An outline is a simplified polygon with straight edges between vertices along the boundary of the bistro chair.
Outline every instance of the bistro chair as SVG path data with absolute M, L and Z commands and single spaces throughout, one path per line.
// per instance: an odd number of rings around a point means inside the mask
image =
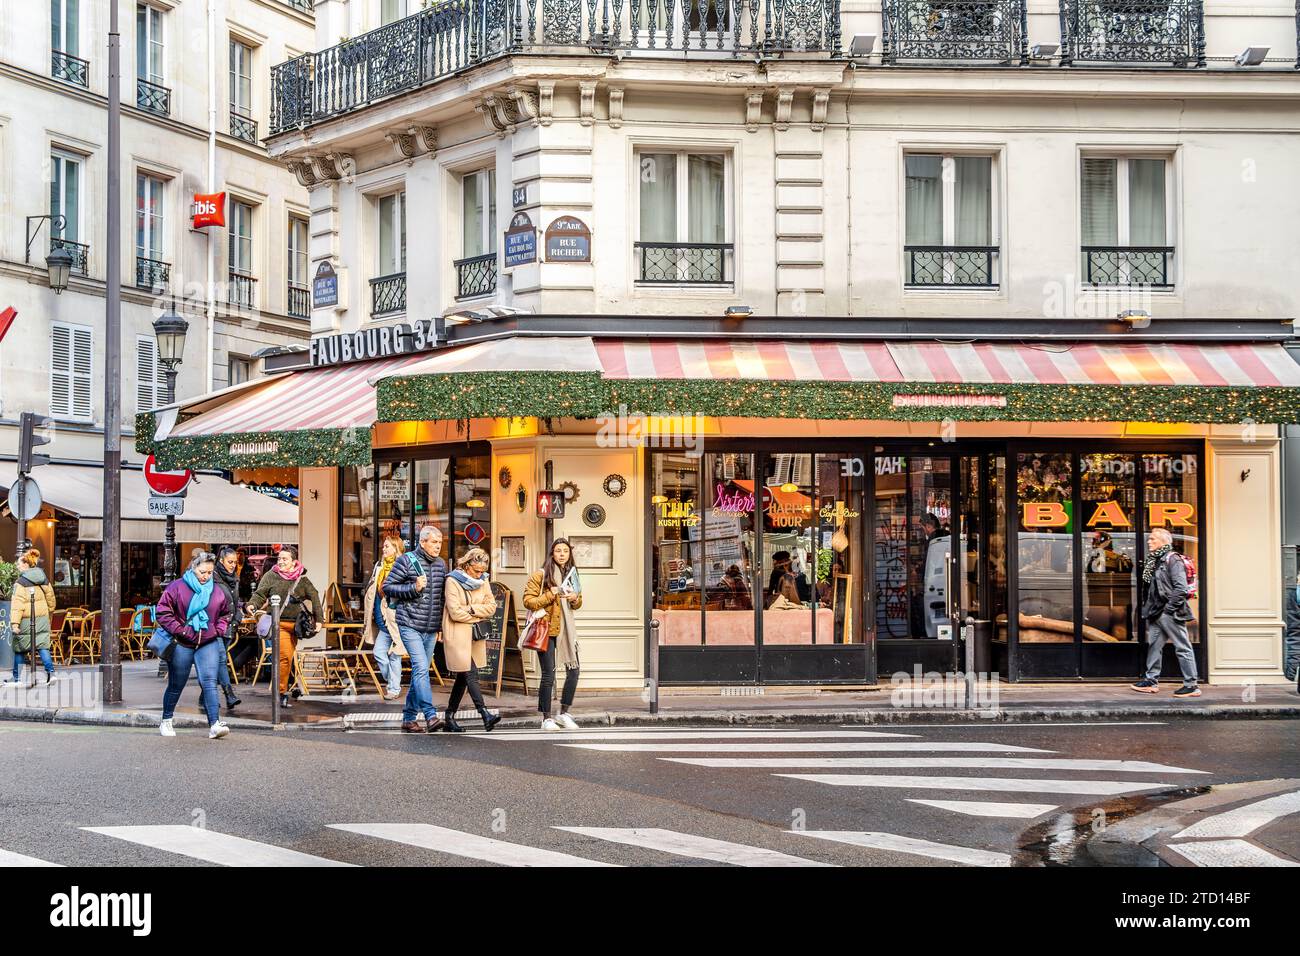
M 65 609 L 52 612 L 50 620 L 51 654 L 55 664 L 62 665 L 66 663 L 66 657 L 64 643 L 65 638 L 64 633 L 68 613 Z
M 67 659 L 69 663 L 76 663 L 83 655 L 90 664 L 100 657 L 100 646 L 102 635 L 101 611 L 96 610 L 89 613 L 81 619 L 79 631 L 70 637 Z
M 136 612 L 136 608 L 119 608 L 118 637 L 121 654 L 132 661 L 143 658 L 136 656 L 138 644 L 135 640 L 132 625 Z
M 134 646 L 139 660 L 145 659 L 147 652 L 147 645 L 155 628 L 153 617 L 153 608 L 148 605 L 138 605 L 133 612 L 127 632 L 129 640 Z
M 268 690 L 274 688 L 278 681 L 278 675 L 271 672 L 273 648 L 271 643 L 272 637 L 268 636 L 262 639 L 262 650 L 249 686 L 254 689 L 264 666 L 267 670 L 269 675 L 268 682 Z M 303 694 L 307 693 L 302 680 L 302 649 L 295 648 L 294 654 L 291 663 L 290 686 L 297 685 Z

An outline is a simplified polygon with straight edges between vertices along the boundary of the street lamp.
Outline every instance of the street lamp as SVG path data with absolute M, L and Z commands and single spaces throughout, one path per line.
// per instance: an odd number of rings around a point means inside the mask
M 175 402 L 177 367 L 181 365 L 188 323 L 183 317 L 175 312 L 173 307 L 162 314 L 153 323 L 158 361 L 162 365 L 166 377 L 168 405 Z M 166 518 L 164 560 L 162 582 L 164 587 L 175 579 L 177 570 L 175 550 L 175 517 L 169 514 Z
M 60 294 L 68 287 L 73 257 L 64 247 L 57 247 L 50 252 L 46 259 L 49 286 L 56 294 Z

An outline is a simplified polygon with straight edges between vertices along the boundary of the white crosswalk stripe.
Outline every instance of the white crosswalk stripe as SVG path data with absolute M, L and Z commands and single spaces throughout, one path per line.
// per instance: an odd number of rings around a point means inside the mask
M 17 853 L 0 849 L 0 867 L 61 867 L 62 865 Z
M 1022 819 L 1032 819 L 1057 809 L 1057 805 L 1045 804 L 998 802 L 933 800 L 910 798 L 908 802 L 971 816 Z
M 977 866 L 1009 867 L 1012 861 L 1009 855 L 989 851 L 950 845 L 892 834 L 879 832 L 835 831 L 789 831 L 802 836 L 850 844 L 868 848 L 892 851 Z
M 189 825 L 85 827 L 86 831 L 225 866 L 274 867 L 344 867 L 353 865 Z
M 1261 800 L 1207 817 L 1193 824 L 1176 834 L 1176 838 L 1193 837 L 1244 837 L 1282 817 L 1300 812 L 1300 791 L 1294 791 Z
M 1096 795 L 1118 795 L 1152 789 L 1171 787 L 1169 783 L 1154 781 L 1122 781 L 976 777 L 818 774 L 777 774 L 776 776 L 844 787 L 926 789 L 965 791 L 986 791 L 1065 793 Z
M 609 841 L 707 861 L 746 867 L 817 867 L 830 865 L 785 854 L 777 851 L 657 828 L 554 827 L 556 829 Z
M 1198 841 L 1183 843 L 1172 843 L 1168 846 L 1198 867 L 1294 867 L 1300 864 L 1277 856 L 1258 846 L 1247 841 L 1238 839 L 1224 839 L 1220 840 Z
M 368 836 L 475 860 L 509 866 L 536 867 L 597 867 L 614 865 L 559 852 L 531 847 L 428 824 L 339 824 L 331 825 L 332 829 Z
M 841 758 L 810 757 L 806 758 L 658 758 L 667 762 L 715 768 L 749 768 L 772 769 L 807 768 L 879 769 L 925 769 L 940 768 L 1005 769 L 1030 769 L 1157 773 L 1204 773 L 1199 771 L 1140 761 L 1093 759 L 973 757 L 931 757 Z
M 507 732 L 499 731 L 481 735 L 482 739 L 498 741 L 542 741 L 560 744 L 575 741 L 595 741 L 600 740 L 631 741 L 738 740 L 779 738 L 783 740 L 892 738 L 897 739 L 914 738 L 919 735 L 889 732 L 833 730 L 821 731 L 794 731 L 786 730 L 760 731 L 750 730 L 690 731 L 639 731 L 621 730 L 551 733 L 538 730 L 522 732 L 516 731 Z
M 952 751 L 1052 753 L 1046 750 L 998 744 L 974 742 L 936 743 L 904 742 L 854 742 L 821 744 L 811 743 L 692 743 L 670 744 L 648 743 L 620 743 L 616 744 L 586 743 L 570 744 L 557 740 L 556 744 L 567 748 L 620 753 L 840 753 Z

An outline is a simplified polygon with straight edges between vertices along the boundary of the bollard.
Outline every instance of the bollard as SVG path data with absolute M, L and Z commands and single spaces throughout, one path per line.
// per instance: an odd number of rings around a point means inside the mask
M 976 675 L 975 670 L 975 646 L 974 639 L 975 633 L 974 620 L 973 616 L 967 616 L 962 629 L 962 633 L 965 644 L 965 710 L 971 710 L 974 704 Z
M 272 595 L 270 601 L 272 622 L 268 636 L 272 645 L 272 668 L 271 675 L 272 701 L 272 715 L 271 720 L 273 727 L 278 725 L 280 721 L 280 694 L 278 689 L 280 661 L 280 648 L 279 627 L 281 611 L 281 600 L 279 595 Z
M 649 667 L 650 690 L 649 711 L 651 715 L 657 715 L 659 700 L 659 637 L 660 621 L 655 619 L 650 622 L 650 631 L 649 648 L 650 652 Z

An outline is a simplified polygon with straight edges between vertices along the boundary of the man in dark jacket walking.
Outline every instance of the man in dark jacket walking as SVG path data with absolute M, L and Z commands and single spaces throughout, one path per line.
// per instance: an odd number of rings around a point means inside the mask
M 1145 678 L 1130 686 L 1136 691 L 1153 694 L 1159 691 L 1158 680 L 1161 669 L 1163 649 L 1167 642 L 1172 642 L 1179 662 L 1183 683 L 1174 693 L 1175 698 L 1189 698 L 1202 696 L 1198 686 L 1194 652 L 1185 623 L 1193 619 L 1188 600 L 1190 590 L 1186 567 L 1181 556 L 1173 551 L 1171 533 L 1165 528 L 1155 528 L 1148 535 L 1148 551 L 1141 576 L 1144 590 L 1143 615 L 1146 621 L 1149 648 Z
M 412 677 L 402 716 L 402 731 L 410 733 L 436 732 L 444 726 L 434 706 L 429 672 L 435 644 L 442 627 L 446 565 L 439 555 L 442 545 L 442 534 L 436 526 L 427 525 L 420 532 L 418 547 L 397 560 L 383 584 L 383 592 L 395 609 L 400 638 L 410 657 Z M 418 719 L 422 714 L 426 722 L 422 725 Z

